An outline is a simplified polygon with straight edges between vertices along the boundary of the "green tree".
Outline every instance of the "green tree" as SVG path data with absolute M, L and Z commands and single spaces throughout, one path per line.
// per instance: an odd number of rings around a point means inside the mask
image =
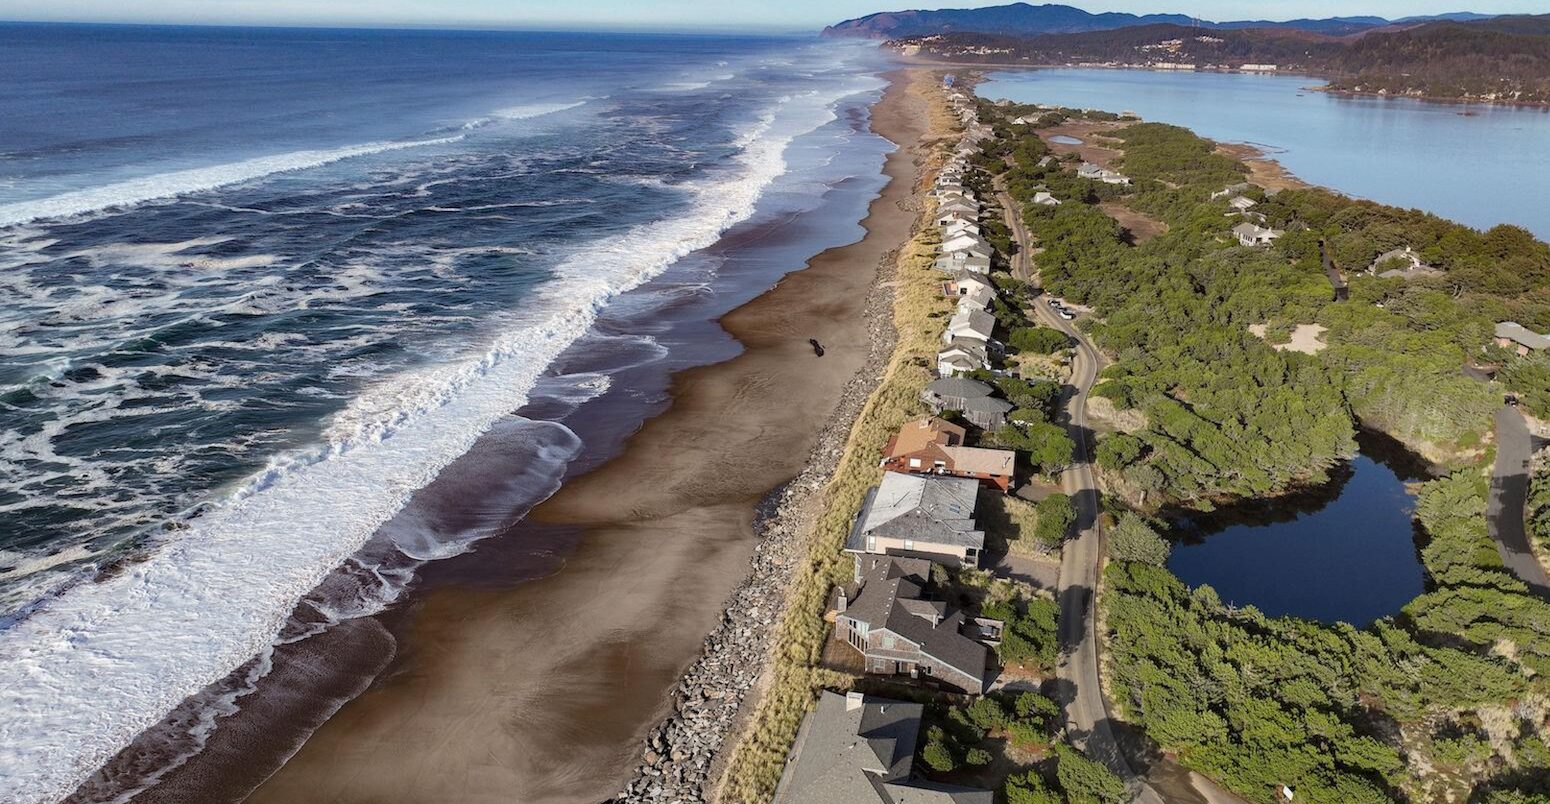
M 1137 561 L 1159 566 L 1165 566 L 1171 551 L 1171 545 L 1138 514 L 1128 511 L 1121 514 L 1117 523 L 1108 532 L 1108 554 L 1111 559 L 1122 561 Z
M 1095 450 L 1095 459 L 1100 467 L 1109 471 L 1118 471 L 1136 462 L 1140 457 L 1144 449 L 1144 442 L 1126 433 L 1114 433 L 1099 441 Z
M 1035 769 L 1023 774 L 1014 774 L 1007 778 L 1004 791 L 1007 804 L 1063 804 L 1064 798 L 1051 788 L 1039 771 Z
M 1101 764 L 1086 757 L 1076 749 L 1066 744 L 1062 743 L 1055 746 L 1058 759 L 1057 770 L 1057 779 L 1068 801 L 1083 804 L 1090 802 L 1097 804 L 1120 804 L 1128 799 L 1126 788 L 1122 780 Z
M 1057 547 L 1064 542 L 1071 526 L 1076 518 L 1076 512 L 1069 496 L 1061 493 L 1054 493 L 1040 501 L 1036 506 L 1037 521 L 1035 527 L 1035 538 L 1042 544 L 1051 548 Z
M 1020 352 L 1047 354 L 1066 348 L 1070 342 L 1069 337 L 1064 333 L 1052 328 L 1044 327 L 1020 327 L 1012 329 L 1009 339 L 1009 344 Z
M 1075 444 L 1063 427 L 1046 422 L 1030 422 L 1025 426 L 1005 425 L 995 434 L 995 440 L 1002 445 L 1025 453 L 1029 462 L 1043 472 L 1053 472 L 1069 464 L 1074 456 Z
M 934 727 L 928 731 L 928 739 L 921 756 L 924 762 L 933 770 L 940 772 L 949 772 L 956 766 L 956 762 L 946 742 L 945 733 L 938 727 Z

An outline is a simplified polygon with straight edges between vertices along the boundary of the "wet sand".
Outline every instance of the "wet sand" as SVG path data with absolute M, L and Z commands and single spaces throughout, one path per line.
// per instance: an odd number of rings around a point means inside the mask
M 881 263 L 907 239 L 914 215 L 906 204 L 919 176 L 907 150 L 889 155 L 885 169 L 892 180 L 870 207 L 863 241 L 824 252 L 760 297 L 724 316 L 721 323 L 746 349 L 728 362 L 681 372 L 672 379 L 671 406 L 631 437 L 621 455 L 568 484 L 529 516 L 532 527 L 555 533 L 562 569 L 511 589 L 452 584 L 425 591 L 396 629 L 401 645 L 394 669 L 319 728 L 294 757 L 248 798 L 254 802 L 595 802 L 615 794 L 633 768 L 643 736 L 666 712 L 668 693 L 720 617 L 726 598 L 746 572 L 754 544 L 753 511 L 763 496 L 798 473 L 845 385 L 866 360 L 866 298 Z M 873 130 L 898 143 L 914 139 L 925 126 L 896 79 L 872 113 Z M 498 573 L 502 551 L 481 549 Z M 826 355 L 816 358 L 807 339 L 822 341 Z

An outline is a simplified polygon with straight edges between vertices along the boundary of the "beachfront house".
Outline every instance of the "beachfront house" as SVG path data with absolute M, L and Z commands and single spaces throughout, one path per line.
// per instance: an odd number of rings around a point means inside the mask
M 825 690 L 820 693 L 816 708 L 803 718 L 774 795 L 774 804 L 993 804 L 993 792 L 927 782 L 913 776 L 913 760 L 920 738 L 924 705 L 853 693 L 841 694 Z
M 996 322 L 994 316 L 982 309 L 965 308 L 961 304 L 950 320 L 943 335 L 943 342 L 949 344 L 961 339 L 986 344 L 990 341 Z
M 964 253 L 956 253 L 941 256 L 934 262 L 934 268 L 940 271 L 956 274 L 970 272 L 981 275 L 988 275 L 991 269 L 991 260 L 987 257 L 972 256 Z
M 937 372 L 940 377 L 952 377 L 982 369 L 988 369 L 990 365 L 987 346 L 983 343 L 965 340 L 951 342 L 937 354 Z
M 1059 205 L 1062 203 L 1050 193 L 1046 191 L 1037 191 L 1032 200 L 1032 203 L 1047 206 L 1054 206 Z
M 948 240 L 962 234 L 968 234 L 976 236 L 980 236 L 980 225 L 976 222 L 961 220 L 952 221 L 942 227 L 944 240 Z
M 889 676 L 904 675 L 955 691 L 982 695 L 991 652 L 988 646 L 999 643 L 1005 623 L 987 618 L 971 618 L 924 594 L 930 579 L 930 562 L 892 557 L 868 556 L 857 562 L 862 577 L 831 592 L 830 605 L 835 613 L 835 638 L 861 654 L 865 673 Z
M 1494 341 L 1498 346 L 1512 351 L 1521 356 L 1526 356 L 1533 352 L 1543 351 L 1550 346 L 1550 337 L 1535 332 L 1515 322 L 1507 321 L 1498 323 L 1495 328 Z
M 1241 245 L 1251 247 L 1267 245 L 1282 235 L 1282 231 L 1266 228 L 1250 222 L 1243 222 L 1232 228 L 1232 232 Z
M 963 272 L 956 275 L 943 284 L 943 295 L 951 297 L 967 296 L 971 293 L 980 289 L 989 290 L 994 298 L 995 288 L 985 277 L 977 273 Z
M 1239 195 L 1232 198 L 1228 201 L 1228 206 L 1237 212 L 1245 212 L 1257 204 L 1255 201 L 1244 196 Z
M 978 528 L 974 519 L 979 483 L 975 479 L 885 472 L 880 483 L 869 491 L 845 545 L 844 551 L 853 555 L 891 555 L 924 558 L 955 566 L 978 566 L 983 551 L 985 534 Z
M 944 240 L 941 246 L 941 253 L 946 254 L 953 254 L 962 253 L 968 256 L 976 256 L 988 258 L 992 256 L 993 250 L 989 243 L 977 234 L 962 233 Z
M 966 429 L 936 417 L 926 417 L 906 423 L 886 444 L 881 465 L 885 470 L 916 474 L 933 474 L 976 479 L 987 486 L 1007 493 L 1012 485 L 1015 453 L 1011 451 L 970 447 L 964 445 Z
M 945 375 L 941 378 L 928 384 L 922 393 L 922 399 L 935 414 L 948 410 L 957 411 L 973 424 L 985 430 L 995 430 L 1005 425 L 1007 414 L 1014 408 L 1010 402 L 992 396 L 993 388 L 988 384 L 958 376 Z
M 959 309 L 967 308 L 982 311 L 987 310 L 996 297 L 996 293 L 989 288 L 981 286 L 973 288 L 967 292 L 958 295 L 958 305 Z
M 978 217 L 979 205 L 961 197 L 955 196 L 938 205 L 937 212 L 939 216 L 951 213 L 962 213 L 972 217 Z
M 959 210 L 955 210 L 943 211 L 939 208 L 935 223 L 939 226 L 946 226 L 955 221 L 977 222 L 977 216 L 975 213 Z

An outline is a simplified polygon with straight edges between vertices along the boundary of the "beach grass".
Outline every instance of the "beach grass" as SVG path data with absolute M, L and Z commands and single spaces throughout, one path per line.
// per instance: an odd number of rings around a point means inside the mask
M 851 431 L 833 477 L 825 489 L 821 513 L 807 538 L 805 566 L 796 572 L 772 650 L 770 681 L 734 751 L 722 781 L 720 801 L 754 804 L 772 799 L 792 741 L 819 687 L 849 687 L 852 677 L 817 667 L 829 627 L 822 617 L 827 591 L 850 578 L 852 561 L 840 551 L 869 488 L 882 478 L 877 459 L 888 439 L 903 423 L 926 412 L 920 395 L 931 378 L 941 330 L 952 305 L 940 292 L 940 278 L 932 268 L 938 236 L 932 227 L 919 225 L 911 239 L 901 250 L 895 266 L 893 320 L 898 340 L 878 386 L 869 397 Z M 940 92 L 917 74 L 908 91 L 930 94 L 931 133 L 945 132 L 939 125 L 946 115 Z M 933 148 L 924 173 L 932 176 L 945 158 L 943 148 Z M 935 202 L 927 201 L 921 221 L 929 220 Z

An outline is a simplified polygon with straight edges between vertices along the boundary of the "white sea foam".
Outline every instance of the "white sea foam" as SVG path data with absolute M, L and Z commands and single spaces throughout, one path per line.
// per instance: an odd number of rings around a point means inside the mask
M 182 701 L 264 653 L 298 601 L 356 553 L 407 501 L 494 424 L 522 404 L 545 366 L 591 327 L 599 309 L 617 294 L 645 282 L 688 253 L 712 244 L 727 228 L 751 216 L 762 190 L 785 169 L 782 154 L 792 139 L 834 118 L 830 103 L 859 89 L 851 85 L 827 97 L 805 95 L 778 115 L 765 115 L 744 139 L 738 167 L 713 180 L 683 186 L 695 194 L 691 210 L 581 249 L 557 269 L 558 278 L 526 309 L 537 312 L 494 339 L 481 354 L 385 382 L 359 397 L 331 423 L 326 444 L 308 453 L 282 455 L 142 561 L 96 583 L 77 585 L 0 634 L 0 712 L 0 788 L 17 804 L 56 801 Z
M 65 193 L 46 198 L 0 205 L 0 226 L 8 226 L 40 219 L 64 217 L 214 189 L 275 174 L 313 168 L 350 158 L 410 148 L 449 144 L 461 140 L 462 135 L 414 141 L 368 143 L 329 149 L 300 151 L 250 159 L 228 164 L 170 172 Z

